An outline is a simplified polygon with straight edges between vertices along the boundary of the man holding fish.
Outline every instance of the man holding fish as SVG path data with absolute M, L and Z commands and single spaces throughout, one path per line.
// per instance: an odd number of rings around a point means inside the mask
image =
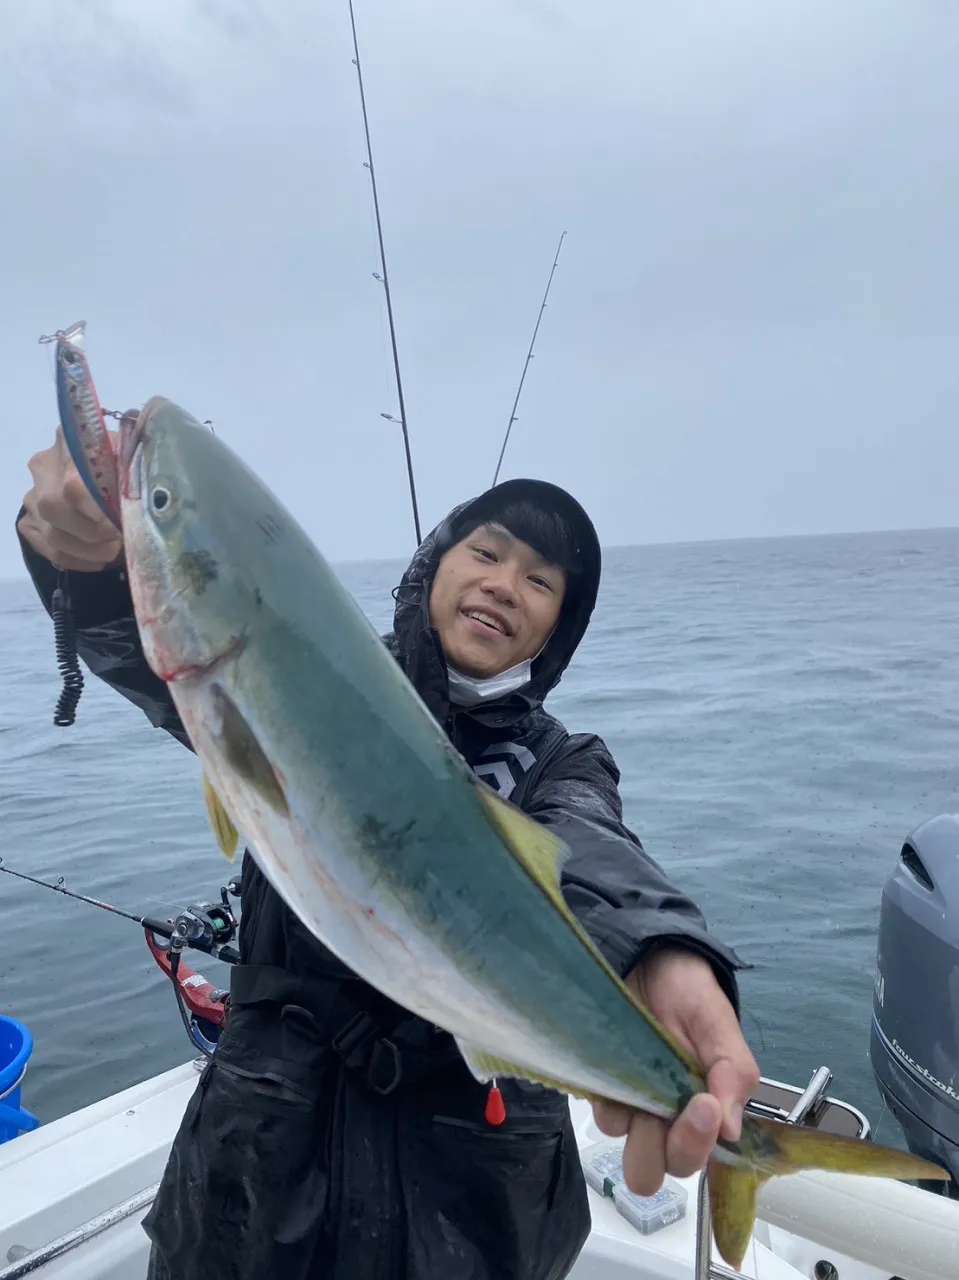
M 623 1166 L 631 1189 L 651 1195 L 667 1171 L 683 1177 L 709 1164 L 715 1230 L 722 1255 L 738 1267 L 752 1225 L 756 1188 L 765 1177 L 803 1167 L 844 1168 L 890 1176 L 937 1176 L 911 1157 L 742 1118 L 759 1071 L 738 1028 L 735 954 L 711 937 L 697 908 L 673 887 L 623 823 L 616 765 L 599 737 L 568 733 L 542 706 L 582 641 L 600 586 L 600 548 L 591 521 L 571 495 L 542 481 L 511 480 L 458 507 L 421 545 L 397 590 L 393 630 L 382 647 L 296 523 L 222 442 L 169 402 L 156 398 L 125 429 L 120 458 L 123 540 L 86 491 L 61 437 L 29 462 L 34 481 L 17 522 L 26 564 L 48 612 L 60 569 L 67 570 L 79 652 L 93 671 L 199 756 L 220 847 L 232 855 L 239 828 L 254 853 L 243 856 L 241 963 L 232 971 L 229 1023 L 188 1107 L 146 1228 L 153 1242 L 151 1280 L 327 1280 L 559 1280 L 570 1270 L 590 1228 L 585 1188 L 563 1090 L 591 1097 L 602 1130 L 627 1137 Z

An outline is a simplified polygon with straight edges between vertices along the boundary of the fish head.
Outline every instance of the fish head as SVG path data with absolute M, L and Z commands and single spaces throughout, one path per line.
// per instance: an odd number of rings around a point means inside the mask
M 253 586 L 245 577 L 230 526 L 242 497 L 233 487 L 232 453 L 204 425 L 166 398 L 153 397 L 136 417 L 129 415 L 122 420 L 119 456 L 121 512 L 128 577 L 145 657 L 156 676 L 169 683 L 204 676 L 221 667 L 243 646 Z

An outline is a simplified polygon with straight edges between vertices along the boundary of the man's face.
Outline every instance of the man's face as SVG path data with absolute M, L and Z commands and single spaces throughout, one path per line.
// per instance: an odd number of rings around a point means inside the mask
M 492 523 L 483 525 L 447 551 L 439 563 L 430 594 L 430 620 L 438 631 L 447 661 L 462 673 L 479 679 L 495 676 L 540 652 L 557 623 L 566 589 L 566 575 L 562 569 L 544 560 L 531 546 L 515 538 L 503 527 Z

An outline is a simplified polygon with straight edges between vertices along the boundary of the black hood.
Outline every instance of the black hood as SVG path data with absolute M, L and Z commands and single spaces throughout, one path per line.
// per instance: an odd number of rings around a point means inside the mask
M 496 704 L 517 703 L 517 711 L 541 702 L 560 680 L 585 633 L 596 602 L 601 573 L 601 551 L 595 528 L 582 506 L 562 488 L 543 481 L 527 479 L 508 480 L 456 508 L 422 541 L 394 594 L 396 601 L 393 638 L 398 659 L 422 696 L 432 703 L 426 686 L 435 683 L 426 676 L 439 657 L 445 679 L 445 665 L 437 634 L 429 622 L 429 593 L 440 559 L 472 526 L 494 516 L 508 504 L 526 500 L 564 517 L 573 531 L 580 568 L 578 573 L 569 576 L 567 590 L 557 626 L 543 653 L 533 663 L 531 680 L 519 691 Z

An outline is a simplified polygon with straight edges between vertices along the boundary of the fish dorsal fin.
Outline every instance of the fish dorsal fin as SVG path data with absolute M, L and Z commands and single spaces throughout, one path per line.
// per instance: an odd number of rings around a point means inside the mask
M 204 799 L 209 819 L 221 851 L 231 863 L 235 857 L 239 840 L 238 831 L 208 777 L 204 772 L 202 779 Z
M 538 885 L 543 889 L 563 915 L 580 929 L 567 904 L 561 888 L 561 875 L 562 865 L 568 855 L 568 848 L 546 828 L 533 820 L 521 810 L 504 800 L 483 782 L 477 784 L 481 801 L 491 822 L 503 841 Z
M 561 888 L 561 868 L 569 854 L 567 847 L 548 830 L 515 806 L 504 800 L 486 784 L 477 778 L 480 799 L 493 826 L 509 850 L 546 894 L 585 946 L 641 1016 L 649 1022 L 676 1056 L 696 1075 L 705 1080 L 706 1072 L 692 1053 L 675 1038 L 643 1004 L 635 993 L 612 967 L 569 908 Z

